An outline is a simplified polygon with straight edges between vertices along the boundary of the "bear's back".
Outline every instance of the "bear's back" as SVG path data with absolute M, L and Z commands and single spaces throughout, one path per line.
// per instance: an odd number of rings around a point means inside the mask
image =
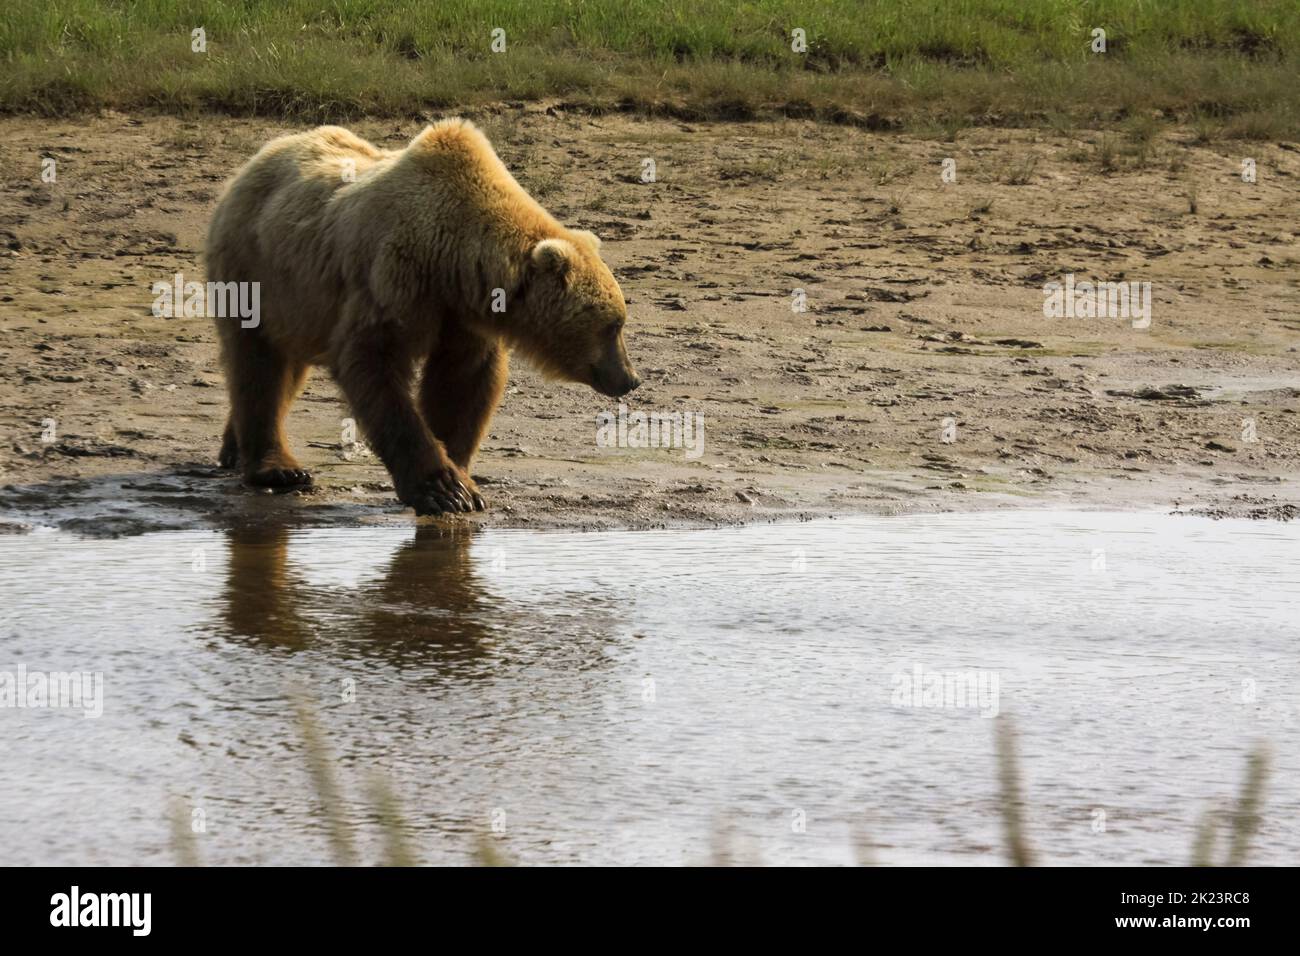
M 325 126 L 310 131 L 278 137 L 263 146 L 228 183 L 218 203 L 209 228 L 208 253 L 210 272 L 244 276 L 291 257 L 295 262 L 319 265 L 323 249 L 319 248 L 327 205 L 336 192 L 360 180 L 391 155 L 341 127 Z

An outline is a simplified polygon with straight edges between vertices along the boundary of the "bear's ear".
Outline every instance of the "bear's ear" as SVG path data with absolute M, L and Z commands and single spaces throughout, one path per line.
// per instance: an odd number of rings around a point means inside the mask
M 531 251 L 531 262 L 539 269 L 563 277 L 567 275 L 576 256 L 576 249 L 567 240 L 550 238 L 542 240 L 535 244 Z
M 579 239 L 588 243 L 593 249 L 598 250 L 601 248 L 601 240 L 595 233 L 587 230 L 578 230 L 570 230 L 573 235 Z

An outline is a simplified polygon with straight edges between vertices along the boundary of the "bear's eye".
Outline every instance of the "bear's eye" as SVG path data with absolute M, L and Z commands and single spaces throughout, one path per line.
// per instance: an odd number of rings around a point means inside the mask
M 606 333 L 611 336 L 614 336 L 620 333 L 623 327 L 623 321 L 621 320 L 616 320 L 607 326 Z

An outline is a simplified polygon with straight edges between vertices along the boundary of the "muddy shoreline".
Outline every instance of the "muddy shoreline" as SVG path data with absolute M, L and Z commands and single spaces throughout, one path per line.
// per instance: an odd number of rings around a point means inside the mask
M 542 104 L 476 116 L 523 184 L 568 225 L 595 230 L 630 302 L 628 349 L 646 381 L 628 411 L 702 414 L 705 440 L 698 458 L 679 448 L 600 448 L 595 417 L 618 406 L 580 387 L 548 382 L 519 362 L 474 471 L 491 509 L 480 516 L 428 520 L 512 527 L 593 529 L 704 526 L 853 514 L 1025 508 L 1151 510 L 1288 519 L 1300 503 L 1300 152 L 1294 144 L 1195 144 L 1191 132 L 1174 131 L 1106 168 L 1094 158 L 1103 134 L 973 129 L 948 142 L 805 122 L 709 123 L 569 115 Z M 226 404 L 210 320 L 155 318 L 150 287 L 178 273 L 202 281 L 202 238 L 221 183 L 267 138 L 295 127 L 265 120 L 105 115 L 50 122 L 0 118 L 0 430 L 0 530 L 51 525 L 90 535 L 269 522 L 297 526 L 412 523 L 376 458 L 343 444 L 346 407 L 325 372 L 316 370 L 288 420 L 292 447 L 318 481 L 312 492 L 278 495 L 250 490 L 214 466 Z M 1151 327 L 1139 329 L 1124 319 L 1046 319 L 1043 284 L 1067 276 L 1151 284 Z M 375 121 L 352 127 L 379 145 L 398 146 L 420 130 L 420 122 Z M 56 181 L 41 181 L 42 157 L 55 158 Z M 1241 181 L 1244 157 L 1256 161 L 1258 182 Z M 657 182 L 640 181 L 645 159 L 654 159 Z M 806 293 L 807 312 L 790 308 L 797 289 Z M 942 180 L 943 160 L 953 159 L 956 182 Z

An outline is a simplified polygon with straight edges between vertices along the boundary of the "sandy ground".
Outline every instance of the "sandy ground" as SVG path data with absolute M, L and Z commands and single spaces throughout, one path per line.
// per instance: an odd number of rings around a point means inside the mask
M 637 527 L 721 523 L 821 515 L 1017 506 L 1188 510 L 1287 518 L 1300 502 L 1300 149 L 1290 144 L 1191 145 L 1191 134 L 1175 130 L 1138 162 L 1106 174 L 1094 154 L 1099 133 L 974 130 L 949 143 L 809 123 L 715 124 L 574 115 L 530 104 L 479 117 L 519 179 L 567 224 L 595 229 L 630 301 L 629 350 L 645 381 L 630 409 L 703 414 L 705 450 L 598 448 L 595 415 L 617 405 L 582 387 L 547 382 L 520 363 L 474 470 L 491 510 L 470 520 L 498 526 Z M 214 466 L 226 404 L 210 320 L 154 318 L 152 284 L 178 273 L 202 281 L 202 239 L 221 184 L 263 141 L 290 128 L 275 122 L 214 117 L 187 119 L 109 115 L 53 122 L 0 118 L 0 520 L 11 526 L 50 524 L 97 534 L 270 520 L 293 523 L 411 522 L 374 457 L 343 454 L 340 422 L 350 414 L 325 371 L 317 370 L 289 418 L 293 447 L 319 482 L 311 493 L 280 495 L 248 490 Z M 1151 283 L 1154 301 L 1149 330 L 1121 318 L 1045 319 L 1043 283 L 1065 276 Z M 398 147 L 423 124 L 388 120 L 353 124 L 360 135 Z M 1242 159 L 1256 160 L 1258 183 L 1241 182 Z M 41 181 L 43 155 L 57 160 L 55 183 Z M 655 160 L 657 182 L 640 182 L 645 158 Z M 943 159 L 955 159 L 956 182 L 942 182 Z M 807 312 L 792 310 L 794 290 L 806 290 Z

